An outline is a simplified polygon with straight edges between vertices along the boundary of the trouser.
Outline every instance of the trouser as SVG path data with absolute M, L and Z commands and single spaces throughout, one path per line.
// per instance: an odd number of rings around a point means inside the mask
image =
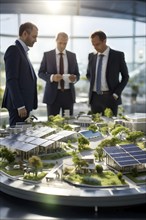
M 95 93 L 97 92 L 92 92 L 92 96 L 90 104 L 91 104 L 91 110 L 93 114 L 100 113 L 103 115 L 104 115 L 104 111 L 106 108 L 110 108 L 112 111 L 114 116 L 117 116 L 118 109 L 118 105 L 116 100 L 114 98 L 110 92 L 104 93 L 106 94 L 100 94 L 102 95 Z
M 54 116 L 61 113 L 59 112 L 62 111 L 62 116 L 64 116 L 64 114 L 65 110 L 69 110 L 69 114 L 70 116 L 73 115 L 73 103 L 74 105 L 72 98 L 71 90 L 69 89 L 67 89 L 63 91 L 59 90 L 57 92 L 57 96 L 54 103 L 50 105 L 47 105 L 47 112 L 48 116 L 52 115 Z
M 13 110 L 8 110 L 9 112 L 9 123 L 10 127 L 11 127 L 15 126 L 17 122 L 23 122 L 27 119 L 26 118 L 28 118 L 29 114 L 29 112 L 25 118 L 22 118 L 19 117 L 17 109 L 11 109 Z

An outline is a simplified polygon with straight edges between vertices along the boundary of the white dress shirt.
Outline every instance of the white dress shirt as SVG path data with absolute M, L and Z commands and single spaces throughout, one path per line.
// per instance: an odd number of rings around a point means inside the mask
M 64 70 L 63 78 L 64 82 L 64 89 L 69 89 L 69 83 L 71 83 L 71 81 L 69 79 L 70 74 L 68 72 L 68 61 L 66 51 L 65 49 L 62 53 L 63 54 Z M 60 52 L 57 48 L 55 49 L 56 55 L 56 59 L 57 69 L 57 73 L 59 73 L 59 68 L 60 56 Z M 53 75 L 52 73 L 50 81 L 51 80 L 53 83 L 53 77 L 54 73 Z M 58 83 L 58 89 L 62 88 L 60 87 L 60 83 Z
M 102 66 L 101 81 L 101 91 L 107 91 L 109 90 L 106 79 L 106 71 L 108 59 L 109 53 L 110 48 L 108 46 L 107 49 L 102 53 L 97 53 L 96 67 L 95 72 L 95 80 L 94 84 L 93 91 L 96 91 L 97 75 L 97 71 L 99 59 L 99 55 L 103 54 L 104 56 L 103 55 Z

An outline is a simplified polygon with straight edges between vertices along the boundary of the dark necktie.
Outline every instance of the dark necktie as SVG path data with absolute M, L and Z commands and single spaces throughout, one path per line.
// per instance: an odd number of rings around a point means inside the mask
M 60 57 L 59 70 L 59 72 L 62 76 L 64 73 L 64 68 L 63 57 L 63 53 L 59 53 Z M 60 81 L 61 90 L 64 91 L 64 81 L 62 78 Z
M 102 66 L 103 55 L 104 56 L 102 53 L 100 56 L 99 54 L 99 59 L 97 71 L 97 77 L 96 86 L 96 90 L 97 94 L 101 94 L 101 80 Z

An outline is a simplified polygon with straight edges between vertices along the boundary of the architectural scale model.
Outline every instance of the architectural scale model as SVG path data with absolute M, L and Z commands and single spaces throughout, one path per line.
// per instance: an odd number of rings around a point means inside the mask
M 95 207 L 96 211 L 98 207 L 134 205 L 146 203 L 146 174 L 143 173 L 146 171 L 146 150 L 145 141 L 146 129 L 144 125 L 146 122 L 146 117 L 141 113 L 136 115 L 130 115 L 126 116 L 122 119 L 109 119 L 104 117 L 100 122 L 95 122 L 90 115 L 81 115 L 75 119 L 67 117 L 57 121 L 57 125 L 53 126 L 53 121 L 46 123 L 29 121 L 23 124 L 19 124 L 12 128 L 8 128 L 5 130 L 0 130 L 1 137 L 0 140 L 0 155 L 2 164 L 4 158 L 2 149 L 8 149 L 15 153 L 15 165 L 8 164 L 4 167 L 1 165 L 0 176 L 0 190 L 5 193 L 15 197 L 32 201 L 58 205 L 75 206 L 82 206 Z M 46 164 L 54 163 L 53 168 L 43 168 L 44 176 L 41 180 L 37 180 L 25 179 L 24 177 L 34 171 L 29 165 L 28 161 L 34 155 L 41 158 L 42 162 Z M 103 173 L 110 171 L 115 175 L 119 176 L 120 184 L 112 183 L 108 185 L 103 185 L 93 174 L 98 173 L 98 167 L 102 168 Z M 72 181 L 71 177 L 76 169 L 76 175 L 82 175 L 84 182 Z M 104 141 L 112 140 L 119 141 L 112 145 L 108 141 L 102 149 L 102 155 L 97 153 Z M 11 176 L 7 171 L 15 170 L 22 169 L 24 174 Z M 81 148 L 84 144 L 78 141 L 80 137 L 84 138 L 88 144 L 88 148 L 79 149 L 79 143 Z M 46 157 L 64 152 L 64 157 L 52 159 Z M 73 155 L 80 161 L 80 166 L 74 162 Z M 135 180 L 130 178 L 128 174 L 135 173 Z M 127 139 L 127 131 L 131 132 Z M 119 132 L 115 129 L 120 126 Z M 141 143 L 142 148 L 137 145 Z M 91 130 L 94 128 L 99 128 L 96 130 Z M 124 140 L 132 141 L 128 143 Z M 103 127 L 106 128 L 103 133 Z M 20 165 L 20 159 L 22 163 Z

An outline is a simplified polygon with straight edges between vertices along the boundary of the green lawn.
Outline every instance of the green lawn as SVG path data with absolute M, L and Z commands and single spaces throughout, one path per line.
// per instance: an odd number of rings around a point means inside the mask
M 115 174 L 111 171 L 105 171 L 101 174 L 78 174 L 72 173 L 69 175 L 63 178 L 65 178 L 65 179 L 74 183 L 82 184 L 93 185 L 104 186 L 121 185 L 125 184 L 125 183 L 124 179 L 123 181 L 119 180 L 119 179 L 116 174 Z

